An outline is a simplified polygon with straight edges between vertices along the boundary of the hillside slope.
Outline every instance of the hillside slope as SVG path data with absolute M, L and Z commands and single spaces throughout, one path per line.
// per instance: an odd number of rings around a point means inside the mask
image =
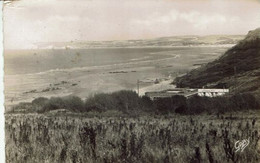
M 236 45 L 227 51 L 221 57 L 214 61 L 209 63 L 206 65 L 192 71 L 181 77 L 176 78 L 175 82 L 178 87 L 186 87 L 199 88 L 203 87 L 216 88 L 224 88 L 222 87 L 230 88 L 231 92 L 250 92 L 256 95 L 260 95 L 260 28 L 257 29 L 248 33 L 245 38 Z

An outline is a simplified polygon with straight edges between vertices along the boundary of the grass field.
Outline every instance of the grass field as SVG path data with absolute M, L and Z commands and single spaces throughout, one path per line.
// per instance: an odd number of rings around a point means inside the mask
M 252 111 L 245 113 L 236 113 L 220 115 L 210 115 L 182 116 L 178 115 L 156 116 L 126 117 L 94 116 L 90 117 L 86 115 L 70 115 L 63 113 L 58 113 L 54 116 L 50 114 L 5 114 L 6 122 L 6 163 L 27 162 L 70 162 L 74 163 L 79 162 L 85 163 L 98 162 L 139 162 L 156 163 L 179 162 L 183 163 L 188 162 L 239 162 L 243 163 L 248 162 L 259 162 L 260 156 L 260 134 L 259 111 Z M 234 143 L 245 139 L 249 139 L 249 145 L 242 151 L 235 152 Z

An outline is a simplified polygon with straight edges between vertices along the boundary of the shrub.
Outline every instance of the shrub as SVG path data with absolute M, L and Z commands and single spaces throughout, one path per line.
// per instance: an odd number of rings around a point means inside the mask
M 155 101 L 155 106 L 157 110 L 158 111 L 165 114 L 166 113 L 171 113 L 176 112 L 176 108 L 178 113 L 179 112 L 185 112 L 187 108 L 187 101 L 185 97 L 183 96 L 176 95 L 176 96 L 169 97 L 165 98 L 160 98 L 156 100 Z
M 170 112 L 173 112 L 172 107 L 172 103 L 171 98 L 167 97 L 168 98 L 160 98 L 155 100 L 155 106 L 157 111 L 161 113 L 166 114 Z
M 34 105 L 42 106 L 45 105 L 48 100 L 49 99 L 44 97 L 40 97 L 35 99 L 32 101 L 33 106 Z
M 186 113 L 189 114 L 199 114 L 203 112 L 206 112 L 211 114 L 216 113 L 223 113 L 231 111 L 240 111 L 254 109 L 259 109 L 260 107 L 259 103 L 255 97 L 251 94 L 237 94 L 230 97 L 229 96 L 215 97 L 211 98 L 209 97 L 205 97 L 195 96 L 188 99 L 188 109 Z
M 181 111 L 181 112 L 186 110 L 187 108 L 187 100 L 184 96 L 176 95 L 171 97 L 174 111 L 175 111 L 175 113 L 177 108 L 179 112 L 180 110 L 181 109 L 185 109 Z
M 18 112 L 25 113 L 29 112 L 33 110 L 32 104 L 28 102 L 23 102 L 19 103 L 19 104 L 12 107 L 12 111 L 10 111 L 11 113 L 14 112 Z
M 112 109 L 114 105 L 115 107 L 115 103 L 114 99 L 113 99 L 111 94 L 107 94 L 101 93 L 102 94 L 97 94 L 92 97 L 88 98 L 85 103 L 85 110 L 88 111 L 96 111 L 100 112 L 101 111 L 105 111 L 109 109 L 107 108 Z
M 187 113 L 187 105 L 183 105 L 179 106 L 179 107 L 175 109 L 175 113 L 183 114 Z
M 205 97 L 195 96 L 189 99 L 187 103 L 188 107 L 187 113 L 190 114 L 199 114 L 203 112 L 207 111 L 210 105 L 210 101 L 211 101 L 209 97 Z
M 152 100 L 148 97 L 146 96 L 142 96 L 140 100 L 140 106 L 143 107 L 139 109 L 142 109 L 144 111 L 150 112 L 154 110 L 154 104 Z
M 148 112 L 165 114 L 169 113 L 190 114 L 197 114 L 206 113 L 210 114 L 223 113 L 231 111 L 239 111 L 256 109 L 260 109 L 260 105 L 255 96 L 251 94 L 237 94 L 232 96 L 210 97 L 206 97 L 194 96 L 188 99 L 183 96 L 175 96 L 164 98 L 160 98 L 153 101 L 148 97 L 144 96 L 140 98 L 135 91 L 127 91 L 125 90 L 107 94 L 103 93 L 94 95 L 94 96 L 89 98 L 84 102 L 81 98 L 74 96 L 69 96 L 61 98 L 59 97 L 53 97 L 49 99 L 42 97 L 36 98 L 30 103 L 20 103 L 13 107 L 13 112 L 32 112 L 36 111 L 40 113 L 58 109 L 65 109 L 76 112 L 86 112 L 91 111 L 100 112 L 113 110 L 118 111 L 122 113 L 126 113 L 130 116 L 137 116 L 143 113 Z
M 43 112 L 43 107 L 45 106 L 49 99 L 44 97 L 40 97 L 35 99 L 32 101 L 32 104 L 36 112 Z
M 82 99 L 76 96 L 68 96 L 63 98 L 63 102 L 65 109 L 67 109 L 71 111 L 76 111 L 83 112 L 84 110 L 84 103 Z
M 113 93 L 112 94 L 113 101 L 114 99 L 116 103 L 115 109 L 120 110 L 124 112 L 129 112 L 129 111 L 138 109 L 139 96 L 138 96 L 136 92 L 132 91 L 121 91 Z
M 65 108 L 65 104 L 63 99 L 59 97 L 51 97 L 48 101 L 44 106 L 42 111 L 44 112 L 58 109 L 63 109 Z
M 139 97 L 136 92 L 124 90 L 125 91 L 120 91 L 108 94 L 97 94 L 92 97 L 88 98 L 85 103 L 85 110 L 89 111 L 92 110 L 98 111 L 117 110 L 127 113 L 132 111 L 134 110 L 138 110 L 142 109 L 147 110 L 148 107 L 152 106 L 152 104 L 151 100 L 146 97 Z
M 230 100 L 230 97 L 215 97 L 213 98 L 212 98 L 211 102 L 211 106 L 208 107 L 211 109 L 208 109 L 208 113 L 222 113 L 230 111 L 232 108 L 229 98 Z
M 232 103 L 233 108 L 235 108 L 235 110 L 242 110 L 259 109 L 260 107 L 259 102 L 257 100 L 254 95 L 247 93 L 243 93 L 245 94 L 237 94 L 231 97 L 230 99 L 231 105 Z

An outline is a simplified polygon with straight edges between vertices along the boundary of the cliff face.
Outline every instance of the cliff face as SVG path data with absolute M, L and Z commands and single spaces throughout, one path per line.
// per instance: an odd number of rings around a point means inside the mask
M 190 72 L 185 75 L 181 77 L 176 78 L 175 82 L 178 87 L 186 87 L 199 88 L 203 87 L 218 88 L 230 88 L 234 92 L 249 92 L 260 95 L 260 33 L 260 28 L 249 32 L 246 37 L 235 46 L 230 49 L 223 55 L 218 59 Z

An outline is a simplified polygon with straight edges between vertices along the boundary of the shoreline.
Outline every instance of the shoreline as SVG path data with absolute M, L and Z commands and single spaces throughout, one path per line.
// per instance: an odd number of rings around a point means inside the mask
M 172 83 L 174 79 L 163 79 L 163 81 L 158 82 L 160 83 L 155 84 L 155 83 L 151 85 L 143 87 L 142 86 L 139 90 L 139 96 L 141 96 L 145 95 L 145 92 L 161 91 L 163 90 L 176 88 L 176 86 L 172 84 L 170 83 Z M 135 91 L 137 91 L 136 88 Z
M 199 47 L 197 48 L 204 47 L 213 47 L 211 48 L 218 47 L 231 47 L 237 44 L 216 44 L 212 45 L 208 44 L 210 45 L 193 45 L 187 46 L 183 45 L 173 46 L 128 46 L 108 47 L 76 47 L 75 48 L 71 47 L 68 49 L 65 48 L 67 47 L 63 47 L 59 48 L 60 47 L 52 48 L 39 48 L 17 49 L 4 49 L 7 51 L 26 50 L 74 50 L 95 49 L 117 49 L 130 48 L 128 49 L 139 48 L 137 49 L 142 48 L 194 48 Z

